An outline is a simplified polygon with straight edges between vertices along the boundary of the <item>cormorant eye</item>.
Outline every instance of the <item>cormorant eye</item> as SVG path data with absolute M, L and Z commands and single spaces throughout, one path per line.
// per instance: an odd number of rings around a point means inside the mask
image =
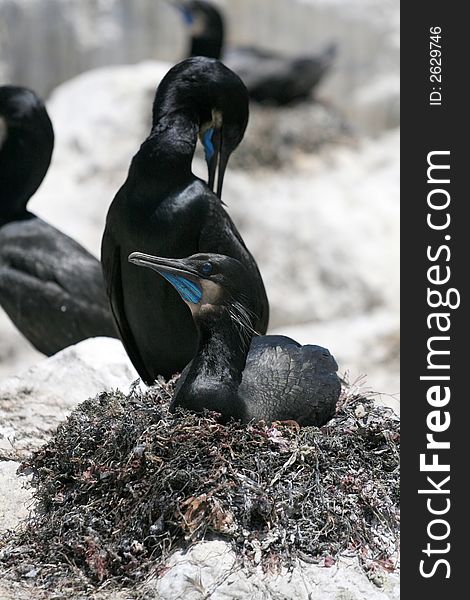
M 200 269 L 203 275 L 208 276 L 212 273 L 212 265 L 210 262 L 206 262 L 201 265 Z

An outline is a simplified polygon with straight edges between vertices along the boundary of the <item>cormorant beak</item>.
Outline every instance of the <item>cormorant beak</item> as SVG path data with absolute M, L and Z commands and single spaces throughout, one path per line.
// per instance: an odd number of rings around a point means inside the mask
M 185 259 L 177 259 L 163 258 L 139 252 L 133 252 L 128 256 L 128 261 L 139 266 L 150 268 L 156 271 L 175 274 L 183 276 L 190 276 L 192 277 L 199 276 L 199 273 L 194 269 L 185 264 Z
M 150 268 L 158 273 L 166 279 L 177 291 L 183 300 L 191 304 L 198 304 L 202 297 L 202 289 L 199 283 L 200 277 L 199 273 L 194 269 L 187 265 L 185 259 L 175 259 L 163 258 L 139 252 L 129 254 L 128 261 L 138 266 Z
M 220 199 L 221 197 L 223 184 L 225 172 L 227 165 L 229 154 L 222 139 L 220 146 L 219 157 L 218 175 L 217 190 L 217 195 Z

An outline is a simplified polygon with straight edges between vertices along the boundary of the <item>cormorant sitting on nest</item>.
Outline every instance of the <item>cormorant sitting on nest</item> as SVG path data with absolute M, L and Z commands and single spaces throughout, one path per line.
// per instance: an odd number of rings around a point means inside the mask
M 257 305 L 252 296 L 253 285 L 252 274 L 236 259 L 214 254 L 198 254 L 188 258 L 176 259 L 161 258 L 134 251 L 128 258 L 131 263 L 154 270 L 172 285 L 189 308 L 199 333 L 197 353 L 178 381 L 171 409 L 181 407 L 199 412 L 205 409 L 221 413 L 224 422 L 231 418 L 247 422 L 253 419 L 269 422 L 277 420 L 295 420 L 301 425 L 323 426 L 334 415 L 341 388 L 336 362 L 328 350 L 319 346 L 308 345 L 304 346 L 285 336 L 266 336 L 254 337 Z

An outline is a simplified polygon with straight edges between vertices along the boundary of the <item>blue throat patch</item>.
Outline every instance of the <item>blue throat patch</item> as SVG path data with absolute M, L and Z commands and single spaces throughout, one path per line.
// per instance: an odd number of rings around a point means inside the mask
M 183 300 L 191 303 L 196 304 L 202 299 L 202 291 L 199 285 L 181 276 L 161 271 L 158 272 L 178 291 Z
M 194 21 L 194 17 L 191 11 L 185 8 L 182 8 L 180 9 L 183 15 L 185 21 L 187 25 L 191 25 Z
M 204 133 L 202 142 L 204 147 L 206 161 L 209 162 L 214 155 L 215 151 L 212 141 L 212 137 L 215 129 L 211 127 Z

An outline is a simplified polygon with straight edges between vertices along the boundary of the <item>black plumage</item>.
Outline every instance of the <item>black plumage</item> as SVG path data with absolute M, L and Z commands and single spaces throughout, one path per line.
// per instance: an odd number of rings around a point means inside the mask
M 251 99 L 261 103 L 277 105 L 283 105 L 310 98 L 316 87 L 330 69 L 336 56 L 336 44 L 330 44 L 320 53 L 316 55 L 309 54 L 290 57 L 253 47 L 224 48 L 225 31 L 224 20 L 218 8 L 204 0 L 176 0 L 172 3 L 180 9 L 189 28 L 191 35 L 189 56 L 206 56 L 220 59 L 241 77 L 247 88 Z
M 198 254 L 185 259 L 167 259 L 136 252 L 129 256 L 129 262 L 155 271 L 166 278 L 170 277 L 173 285 L 190 309 L 199 333 L 198 350 L 193 360 L 183 372 L 177 386 L 171 408 L 181 407 L 199 412 L 205 409 L 220 412 L 224 421 L 232 418 L 247 422 L 253 419 L 269 422 L 277 420 L 295 420 L 301 425 L 323 426 L 334 414 L 341 389 L 336 362 L 328 350 L 319 346 L 309 345 L 302 346 L 288 337 L 271 335 L 254 337 L 254 305 L 251 292 L 251 276 L 240 262 L 233 258 L 212 254 Z
M 84 339 L 97 336 L 117 336 L 104 289 L 100 262 L 76 242 L 27 210 L 27 202 L 39 187 L 49 167 L 54 143 L 54 135 L 52 125 L 43 103 L 30 89 L 12 86 L 0 86 L 0 304 L 18 329 L 41 352 L 50 355 Z
M 171 69 L 159 85 L 154 102 L 152 131 L 132 160 L 127 179 L 111 204 L 102 243 L 102 259 L 105 279 L 113 313 L 124 345 L 136 369 L 147 384 L 153 383 L 158 375 L 169 376 L 181 371 L 193 357 L 197 347 L 197 332 L 189 311 L 168 282 L 128 263 L 128 255 L 137 247 L 152 255 L 185 257 L 198 252 L 222 252 L 241 260 L 252 275 L 258 327 L 264 332 L 268 322 L 268 303 L 262 280 L 256 264 L 217 195 L 190 170 L 198 135 L 204 140 L 209 162 L 210 182 L 215 180 L 215 166 L 219 160 L 218 194 L 222 189 L 223 174 L 230 154 L 242 139 L 248 119 L 248 99 L 246 90 L 239 78 L 217 60 L 199 57 L 185 60 Z

